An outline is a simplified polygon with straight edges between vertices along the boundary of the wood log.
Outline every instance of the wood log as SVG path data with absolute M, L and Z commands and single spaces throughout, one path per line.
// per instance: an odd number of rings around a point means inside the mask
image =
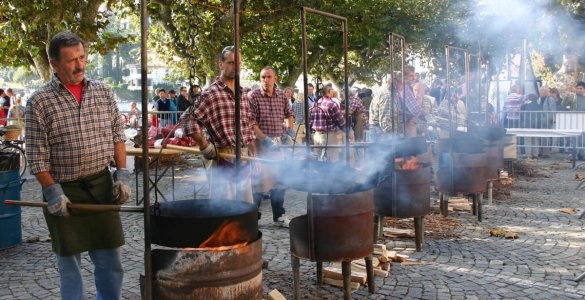
M 365 267 L 365 260 L 363 259 L 356 259 L 358 260 L 353 260 L 352 263 L 355 263 L 361 266 Z M 372 263 L 374 268 L 378 267 L 380 263 L 380 261 L 376 259 L 372 259 Z
M 396 262 L 404 262 L 408 260 L 409 256 L 400 254 L 398 254 L 396 255 L 397 259 Z
M 389 272 L 381 269 L 380 267 L 374 267 L 373 270 L 375 276 L 387 277 L 389 274 Z M 356 261 L 353 261 L 352 264 L 352 268 L 354 268 L 358 270 L 366 272 L 366 267 L 353 263 Z
M 380 268 L 385 271 L 390 271 L 391 267 L 391 263 L 389 262 L 384 263 L 380 264 Z
M 334 286 L 343 288 L 343 280 L 339 280 L 326 277 L 323 278 L 323 283 L 328 284 Z M 360 285 L 359 283 L 355 282 L 350 282 L 350 288 L 351 290 L 355 290 L 359 289 Z
M 325 277 L 326 277 L 338 280 L 343 280 L 343 277 L 342 270 L 338 268 L 328 267 L 324 267 L 322 270 L 324 278 Z M 356 282 L 363 285 L 367 282 L 367 274 L 363 272 L 352 271 L 350 277 L 351 282 Z
M 384 236 L 391 237 L 402 237 L 411 238 L 415 237 L 415 235 L 414 230 L 410 229 L 391 228 L 385 227 L 383 231 L 384 231 Z
M 394 261 L 396 261 L 397 257 L 397 252 L 392 250 L 393 251 L 388 251 L 387 257 L 391 260 Z
M 287 300 L 277 289 L 273 289 L 268 295 L 269 300 Z
M 387 256 L 387 248 L 385 244 L 374 244 L 374 249 L 373 254 L 376 256 Z

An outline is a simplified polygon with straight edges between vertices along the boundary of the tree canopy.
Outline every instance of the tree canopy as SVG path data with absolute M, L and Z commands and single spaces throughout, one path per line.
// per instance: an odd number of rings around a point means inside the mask
M 432 72 L 440 73 L 444 68 L 444 45 L 451 45 L 469 49 L 473 53 L 481 51 L 484 61 L 497 64 L 502 60 L 506 49 L 518 47 L 523 39 L 528 39 L 532 47 L 544 53 L 546 62 L 558 69 L 562 62 L 562 56 L 571 53 L 576 57 L 583 44 L 579 36 L 583 29 L 585 10 L 580 1 L 560 0 L 495 0 L 491 1 L 453 0 L 284 0 L 280 1 L 268 0 L 257 1 L 241 0 L 241 41 L 244 66 L 256 74 L 263 66 L 272 65 L 278 71 L 281 85 L 291 86 L 301 72 L 301 41 L 300 10 L 301 4 L 348 18 L 350 83 L 358 80 L 365 83 L 380 82 L 381 76 L 389 71 L 389 51 L 388 36 L 392 31 L 407 38 L 410 61 L 416 56 L 432 59 Z M 139 1 L 123 0 L 0 0 L 0 31 L 4 37 L 0 47 L 0 60 L 4 66 L 32 66 L 46 80 L 51 76 L 46 50 L 47 42 L 54 33 L 67 29 L 77 32 L 86 42 L 88 52 L 104 53 L 127 41 L 129 36 L 110 29 L 109 25 L 126 16 L 139 12 Z M 222 48 L 233 43 L 232 0 L 152 0 L 147 4 L 150 18 L 149 47 L 168 64 L 178 66 L 183 77 L 208 79 L 216 74 L 216 57 Z M 310 73 L 338 83 L 342 80 L 342 31 L 340 23 L 317 15 L 309 15 L 307 19 L 309 64 Z

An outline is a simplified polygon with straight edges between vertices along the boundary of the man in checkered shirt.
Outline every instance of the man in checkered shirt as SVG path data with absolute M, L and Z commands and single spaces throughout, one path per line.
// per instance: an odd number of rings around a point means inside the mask
M 236 174 L 235 161 L 218 157 L 218 154 L 234 154 L 236 145 L 235 122 L 235 97 L 234 93 L 235 87 L 235 50 L 234 46 L 228 46 L 220 53 L 218 63 L 220 70 L 220 75 L 215 80 L 201 95 L 197 106 L 191 106 L 181 117 L 185 134 L 192 137 L 196 142 L 205 158 L 212 161 L 212 166 L 210 178 L 210 199 L 233 200 L 237 199 L 253 203 L 250 175 L 251 167 L 244 161 L 240 169 L 240 174 Z M 256 124 L 252 116 L 248 98 L 240 86 L 240 108 L 241 150 L 242 155 L 256 155 L 256 149 L 253 142 L 256 138 L 251 127 Z M 241 194 L 236 195 L 236 184 Z
M 129 187 L 130 173 L 126 168 L 125 137 L 123 133 L 123 124 L 113 92 L 102 82 L 84 78 L 87 59 L 83 41 L 73 33 L 67 31 L 56 34 L 50 41 L 48 52 L 51 65 L 55 72 L 50 82 L 35 92 L 28 100 L 26 111 L 26 149 L 31 172 L 41 185 L 44 199 L 47 204 L 44 214 L 52 241 L 52 247 L 57 257 L 57 265 L 60 276 L 61 298 L 66 299 L 86 299 L 81 270 L 81 252 L 88 252 L 95 269 L 96 298 L 101 299 L 120 299 L 123 275 L 120 253 L 120 247 L 125 243 L 119 212 L 92 212 L 75 210 L 69 211 L 68 204 L 121 204 L 128 200 L 131 191 Z M 117 168 L 113 180 L 108 168 L 113 161 Z
M 284 139 L 290 139 L 294 138 L 294 116 L 288 100 L 282 90 L 276 88 L 276 82 L 278 78 L 275 70 L 272 67 L 268 66 L 262 69 L 260 73 L 261 86 L 249 93 L 250 103 L 252 110 L 252 114 L 255 120 L 253 127 L 254 132 L 257 138 L 255 142 L 259 155 L 265 158 L 275 160 L 280 160 L 284 159 L 284 153 L 276 147 L 282 143 Z M 288 228 L 290 221 L 286 214 L 283 205 L 284 201 L 285 189 L 275 183 L 275 179 L 278 173 L 277 166 L 263 165 L 260 173 L 254 185 L 254 200 L 259 205 L 262 198 L 262 194 L 266 192 L 270 192 L 270 196 L 273 215 L 273 220 L 276 224 Z M 282 124 L 286 119 L 286 126 Z

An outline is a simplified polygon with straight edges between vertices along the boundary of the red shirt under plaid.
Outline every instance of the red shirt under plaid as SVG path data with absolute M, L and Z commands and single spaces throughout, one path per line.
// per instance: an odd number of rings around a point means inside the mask
M 228 148 L 235 147 L 236 143 L 235 130 L 235 96 L 231 89 L 222 81 L 220 77 L 216 77 L 215 81 L 202 93 L 199 99 L 199 104 L 197 107 L 191 106 L 189 110 L 185 111 L 181 117 L 186 136 L 197 132 L 201 132 L 203 128 L 207 128 L 207 132 L 208 140 L 220 148 Z M 240 126 L 242 138 L 242 144 L 247 145 L 255 139 L 252 128 L 255 123 L 252 116 L 248 98 L 240 87 Z
M 321 132 L 331 132 L 336 131 L 337 128 L 343 129 L 345 125 L 345 119 L 339 108 L 338 104 L 330 98 L 324 97 L 317 102 L 310 112 L 310 118 L 312 125 L 311 125 L 313 130 Z
M 284 119 L 294 115 L 288 100 L 284 94 L 280 89 L 275 89 L 271 97 L 262 88 L 258 88 L 248 94 L 253 117 L 262 132 L 270 137 L 280 137 L 284 132 Z

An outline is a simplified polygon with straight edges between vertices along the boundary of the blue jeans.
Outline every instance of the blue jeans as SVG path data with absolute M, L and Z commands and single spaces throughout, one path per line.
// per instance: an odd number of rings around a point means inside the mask
M 94 265 L 94 276 L 97 293 L 95 298 L 98 300 L 120 299 L 122 286 L 123 274 L 123 270 L 121 262 L 121 257 L 120 248 L 102 249 L 87 251 Z M 58 269 L 60 276 L 61 299 L 86 299 L 81 272 L 81 255 L 77 254 L 70 256 L 62 256 L 56 255 Z

